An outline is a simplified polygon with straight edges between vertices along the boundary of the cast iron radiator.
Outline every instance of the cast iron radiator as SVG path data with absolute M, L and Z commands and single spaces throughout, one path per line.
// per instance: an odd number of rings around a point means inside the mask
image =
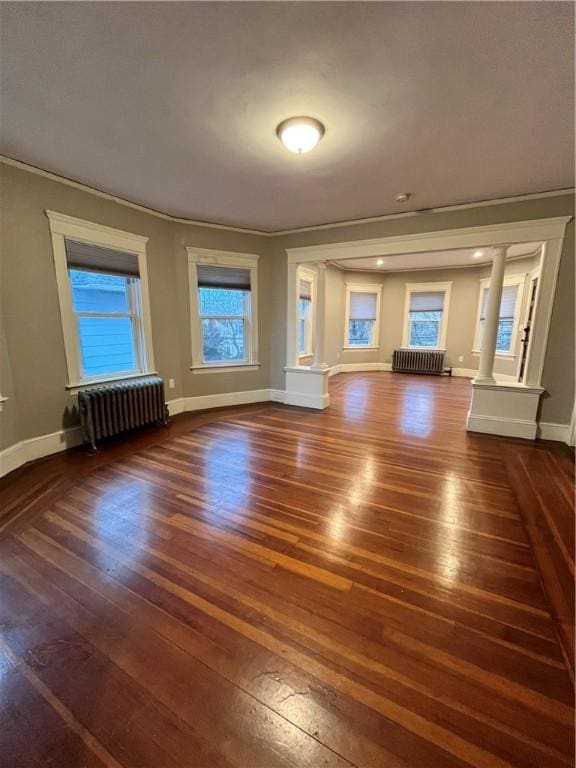
M 78 400 L 83 440 L 96 450 L 96 441 L 123 432 L 152 423 L 167 423 L 168 410 L 165 401 L 163 379 L 156 377 L 121 383 L 99 386 L 79 392 Z
M 444 367 L 444 351 L 417 349 L 399 349 L 394 351 L 393 358 L 392 370 L 399 372 L 409 372 L 442 375 Z

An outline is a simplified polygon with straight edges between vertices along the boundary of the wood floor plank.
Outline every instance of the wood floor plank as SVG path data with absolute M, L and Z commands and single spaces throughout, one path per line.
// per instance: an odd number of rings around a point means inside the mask
M 573 688 L 564 650 L 573 640 L 573 465 L 566 453 L 549 443 L 532 444 L 466 433 L 464 426 L 471 388 L 466 380 L 376 373 L 339 375 L 330 379 L 332 404 L 324 413 L 265 404 L 181 416 L 164 429 L 111 440 L 94 456 L 76 450 L 33 465 L 0 482 L 0 502 L 6 509 L 0 534 L 0 747 L 14 765 L 216 768 L 347 767 L 366 768 L 561 768 L 573 765 Z

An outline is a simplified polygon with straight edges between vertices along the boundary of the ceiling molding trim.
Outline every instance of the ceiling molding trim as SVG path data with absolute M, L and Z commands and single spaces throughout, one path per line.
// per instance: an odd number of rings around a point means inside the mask
M 390 220 L 415 217 L 429 214 L 444 213 L 475 208 L 509 204 L 517 202 L 527 202 L 534 200 L 571 195 L 576 195 L 576 187 L 563 189 L 499 198 L 488 200 L 437 207 L 384 215 L 366 218 L 355 219 L 286 230 L 278 230 L 267 234 L 271 236 L 281 236 L 335 228 L 380 222 Z
M 270 238 L 280 236 L 337 228 L 440 213 L 521 202 L 576 194 L 576 187 L 487 200 L 383 215 L 372 217 L 346 220 L 291 229 L 270 231 L 247 228 L 179 217 L 133 202 L 66 177 L 5 155 L 0 155 L 0 163 L 20 169 L 111 201 L 170 222 Z
M 563 238 L 566 226 L 573 216 L 563 216 L 452 229 L 392 236 L 370 239 L 363 239 L 291 248 L 285 248 L 289 264 L 316 261 L 348 260 L 373 257 L 481 247 L 526 242 L 542 241 Z
M 177 217 L 130 201 L 110 193 L 105 192 L 88 185 L 40 168 L 4 155 L 0 155 L 0 163 L 15 167 L 74 188 L 131 208 L 143 213 L 174 223 L 223 230 L 252 235 L 267 236 L 271 234 L 263 231 Z
M 378 268 L 345 266 L 336 261 L 329 261 L 328 265 L 345 272 L 357 272 L 383 274 L 417 271 L 431 271 L 459 269 L 477 269 L 491 267 L 491 260 L 483 260 L 467 264 L 444 265 L 438 266 L 408 267 L 389 268 L 387 269 Z M 541 246 L 529 253 L 513 256 L 506 257 L 506 263 L 537 257 L 540 254 Z

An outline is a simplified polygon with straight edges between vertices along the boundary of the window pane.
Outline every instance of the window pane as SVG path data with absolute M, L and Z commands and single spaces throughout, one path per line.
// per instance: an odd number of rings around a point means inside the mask
M 306 349 L 305 328 L 305 319 L 301 318 L 298 325 L 298 349 L 299 353 L 305 353 Z
M 409 345 L 415 347 L 437 347 L 439 343 L 439 335 L 442 312 L 438 311 L 426 311 L 422 312 L 410 312 L 410 330 Z
M 511 344 L 514 320 L 510 319 L 501 319 L 498 326 L 497 341 L 496 347 L 497 351 L 506 352 L 511 351 Z
M 133 371 L 137 368 L 132 323 L 129 318 L 119 317 L 78 317 L 79 339 L 83 373 L 85 377 Z
M 350 345 L 362 345 L 366 346 L 372 344 L 372 329 L 374 322 L 373 320 L 349 320 L 349 336 L 348 340 Z
M 298 306 L 299 315 L 298 328 L 298 352 L 302 354 L 307 352 L 307 325 L 310 321 L 311 300 L 307 298 L 300 298 Z
M 73 309 L 78 312 L 123 313 L 128 313 L 127 291 L 129 278 L 120 276 L 88 271 L 71 269 L 69 272 L 72 290 Z
M 232 316 L 239 317 L 244 317 L 244 296 L 246 292 L 242 290 L 211 288 L 202 287 L 198 289 L 199 297 L 199 308 L 201 316 L 221 316 L 228 317 Z
M 233 318 L 217 319 L 202 319 L 203 353 L 204 362 L 235 360 L 245 360 L 245 343 L 244 320 Z

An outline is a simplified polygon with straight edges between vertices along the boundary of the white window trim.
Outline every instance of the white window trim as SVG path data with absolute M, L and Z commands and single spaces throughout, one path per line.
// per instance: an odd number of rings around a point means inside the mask
M 67 389 L 75 390 L 92 384 L 123 380 L 155 374 L 148 283 L 146 251 L 147 237 L 126 232 L 52 211 L 47 210 L 51 236 L 68 374 Z M 142 358 L 142 370 L 92 377 L 82 377 L 77 326 L 73 309 L 71 288 L 68 269 L 65 238 L 93 245 L 135 254 L 138 258 L 140 289 L 140 303 L 143 339 L 141 340 Z
M 527 273 L 517 273 L 519 274 L 505 275 L 503 283 L 503 287 L 512 286 L 518 286 L 512 335 L 511 340 L 511 352 L 496 351 L 495 356 L 504 359 L 513 359 L 517 356 L 515 351 L 517 342 L 519 328 L 520 316 Z M 478 357 L 481 353 L 479 347 L 480 325 L 480 318 L 482 307 L 482 300 L 484 287 L 489 287 L 491 277 L 480 279 L 480 281 L 473 349 L 472 354 Z
M 345 309 L 344 338 L 343 349 L 350 350 L 379 350 L 380 311 L 381 303 L 382 284 L 378 284 L 354 283 L 346 282 Z M 376 308 L 376 315 L 372 343 L 365 345 L 350 345 L 348 333 L 349 329 L 350 309 L 350 293 L 375 293 L 377 297 Z
M 402 347 L 406 349 L 418 349 L 441 350 L 445 351 L 446 347 L 446 341 L 452 281 L 447 282 L 411 283 L 405 283 L 405 296 L 403 330 Z M 444 292 L 444 301 L 442 319 L 440 326 L 439 343 L 438 347 L 411 347 L 409 343 L 409 333 L 410 329 L 409 318 L 410 298 L 412 293 L 425 292 L 429 291 L 440 292 Z
M 297 306 L 296 310 L 297 322 L 299 326 L 299 303 L 300 299 L 299 292 L 300 280 L 304 280 L 311 283 L 311 303 L 308 326 L 307 341 L 307 348 L 305 352 L 301 353 L 297 350 L 298 360 L 313 357 L 315 352 L 316 303 L 317 281 L 317 272 L 305 267 L 298 267 L 296 276 L 297 282 L 296 286 L 297 292 Z M 296 338 L 296 343 L 298 347 L 299 334 L 297 331 Z
M 224 373 L 259 370 L 258 354 L 258 291 L 257 276 L 258 254 L 242 253 L 192 247 L 187 247 L 191 328 L 191 363 L 190 370 L 195 374 Z M 229 361 L 204 363 L 202 353 L 202 338 L 198 297 L 198 281 L 197 268 L 199 264 L 248 269 L 250 273 L 250 283 L 251 287 L 249 328 L 247 336 L 248 345 L 247 358 L 237 362 Z

